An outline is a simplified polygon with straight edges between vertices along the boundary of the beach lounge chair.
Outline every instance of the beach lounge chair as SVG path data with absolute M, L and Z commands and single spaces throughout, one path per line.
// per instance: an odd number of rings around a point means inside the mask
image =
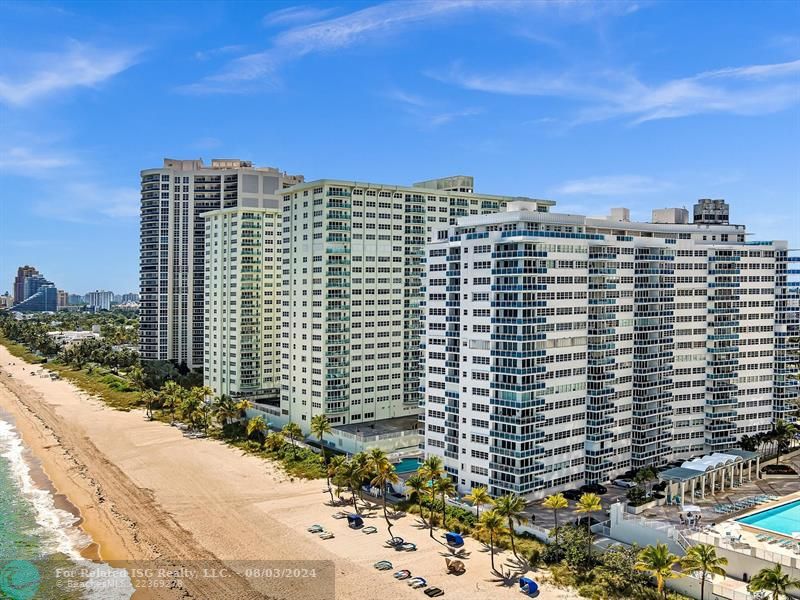
M 450 573 L 458 575 L 463 574 L 466 570 L 465 566 L 463 562 L 459 560 L 452 560 L 448 558 L 445 558 L 446 563 L 449 574 Z
M 402 545 L 398 546 L 395 547 L 396 550 L 409 551 L 414 551 L 418 550 L 416 544 L 412 543 L 403 543 Z
M 401 545 L 405 543 L 403 538 L 399 537 L 394 537 L 389 540 L 385 543 L 389 546 L 394 547 Z
M 411 577 L 411 573 L 409 570 L 405 569 L 394 573 L 394 578 L 399 580 L 403 580 L 407 579 Z
M 415 577 L 408 581 L 408 585 L 414 589 L 419 589 L 427 586 L 427 582 L 424 578 L 420 577 Z
M 321 533 L 324 529 L 321 525 L 317 524 L 315 524 L 307 528 L 307 531 L 311 533 Z
M 332 532 L 328 531 L 324 531 L 318 535 L 320 538 L 326 540 L 334 538 L 335 536 Z
M 382 560 L 377 562 L 372 566 L 378 570 L 388 570 L 392 569 L 393 565 L 390 561 L 386 560 Z
M 437 587 L 432 587 L 424 591 L 425 594 L 430 597 L 438 597 L 444 595 L 444 591 Z
M 377 533 L 377 528 L 373 526 L 367 526 L 362 529 L 362 533 L 366 534 L 370 534 Z
M 348 517 L 348 513 L 345 513 L 340 511 L 331 516 L 333 516 L 334 519 L 344 519 Z
M 526 577 L 522 577 L 519 581 L 520 590 L 530 596 L 531 596 L 537 593 L 539 589 L 538 583 L 531 579 Z

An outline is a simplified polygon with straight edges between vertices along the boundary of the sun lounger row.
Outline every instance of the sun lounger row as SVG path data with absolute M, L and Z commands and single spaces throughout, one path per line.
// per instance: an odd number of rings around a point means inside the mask
M 787 549 L 793 549 L 796 553 L 800 553 L 800 542 L 797 540 L 791 540 L 773 536 L 766 534 L 757 534 L 755 537 L 759 542 L 776 545 L 776 547 L 781 547 Z
M 766 495 L 760 495 L 740 499 L 728 504 L 719 504 L 714 507 L 714 512 L 718 514 L 723 514 L 740 511 L 763 503 L 773 501 L 778 499 L 778 496 Z
M 426 579 L 418 576 L 412 577 L 411 571 L 407 569 L 402 569 L 395 572 L 392 576 L 399 581 L 407 581 L 407 585 L 414 589 L 424 589 L 424 593 L 431 598 L 444 595 L 444 591 L 437 587 L 428 587 L 428 583 Z M 393 564 L 387 560 L 382 560 L 377 562 L 373 565 L 377 570 L 384 571 L 392 570 Z

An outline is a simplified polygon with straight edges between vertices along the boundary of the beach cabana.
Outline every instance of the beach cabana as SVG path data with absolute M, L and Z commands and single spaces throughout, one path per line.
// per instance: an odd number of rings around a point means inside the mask
M 363 527 L 363 520 L 362 516 L 355 514 L 349 514 L 347 517 L 349 527 L 356 529 Z
M 529 595 L 533 595 L 538 592 L 538 584 L 533 580 L 529 578 L 523 577 L 519 579 L 520 590 Z
M 446 537 L 446 541 L 449 546 L 456 547 L 460 547 L 464 545 L 464 541 L 461 535 L 453 532 L 447 532 L 445 536 Z

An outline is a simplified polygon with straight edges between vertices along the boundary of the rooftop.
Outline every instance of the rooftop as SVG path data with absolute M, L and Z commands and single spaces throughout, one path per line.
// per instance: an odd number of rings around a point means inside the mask
M 418 424 L 418 419 L 416 415 L 405 416 L 362 423 L 353 423 L 342 425 L 333 426 L 333 434 L 341 433 L 362 439 L 377 436 L 388 435 L 393 436 L 402 434 L 411 431 L 416 435 Z

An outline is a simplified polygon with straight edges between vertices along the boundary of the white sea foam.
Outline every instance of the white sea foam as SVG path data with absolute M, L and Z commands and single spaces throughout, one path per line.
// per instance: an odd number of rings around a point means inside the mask
M 0 456 L 8 463 L 10 475 L 22 496 L 28 501 L 34 510 L 35 518 L 40 530 L 37 535 L 45 553 L 60 553 L 90 570 L 92 574 L 87 581 L 85 589 L 85 598 L 103 600 L 117 600 L 128 599 L 133 595 L 134 589 L 124 569 L 115 569 L 104 563 L 94 563 L 86 560 L 80 555 L 81 550 L 91 543 L 89 536 L 78 527 L 78 518 L 69 512 L 56 507 L 54 495 L 48 490 L 38 487 L 31 474 L 31 470 L 25 455 L 25 447 L 20 436 L 10 423 L 0 419 Z M 115 583 L 112 590 L 102 584 L 112 579 Z

